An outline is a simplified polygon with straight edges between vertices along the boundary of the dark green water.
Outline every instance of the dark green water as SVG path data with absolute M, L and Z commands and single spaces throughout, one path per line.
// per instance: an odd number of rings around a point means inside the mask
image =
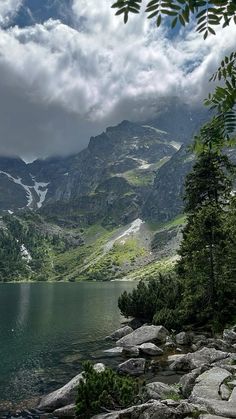
M 17 402 L 30 399 L 57 388 L 79 372 L 82 359 L 98 359 L 103 362 L 102 350 L 109 344 L 104 339 L 110 332 L 119 327 L 122 320 L 117 307 L 117 299 L 123 290 L 130 290 L 134 287 L 134 283 L 122 282 L 86 283 L 72 283 L 48 284 L 44 283 L 28 284 L 0 284 L 0 406 L 7 401 Z M 108 359 L 106 363 L 113 362 Z

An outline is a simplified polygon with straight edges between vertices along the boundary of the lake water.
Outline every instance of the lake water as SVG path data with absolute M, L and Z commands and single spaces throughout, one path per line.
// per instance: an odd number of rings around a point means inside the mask
M 120 325 L 123 319 L 120 314 L 117 305 L 117 300 L 122 291 L 132 289 L 135 285 L 130 282 L 116 282 L 90 283 L 85 282 L 81 283 L 42 283 L 0 284 L 0 408 L 6 405 L 6 401 L 15 402 L 32 399 L 57 388 L 79 372 L 81 368 L 81 360 L 86 359 L 93 359 L 102 362 L 104 357 L 102 350 L 111 345 L 103 339 Z M 113 362 L 108 359 L 106 363 Z

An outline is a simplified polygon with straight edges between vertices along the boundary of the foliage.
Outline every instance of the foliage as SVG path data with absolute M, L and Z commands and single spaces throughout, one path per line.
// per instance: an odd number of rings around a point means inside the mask
M 53 235 L 49 236 L 46 232 L 42 231 L 42 220 L 35 214 L 32 213 L 28 214 L 20 214 L 22 216 L 4 215 L 2 219 L 4 227 L 0 228 L 0 282 L 10 281 L 31 280 L 47 280 L 52 276 L 53 270 L 53 256 L 59 252 L 65 249 L 66 244 L 59 236 Z
M 148 19 L 155 19 L 157 26 L 160 26 L 164 17 L 171 19 L 171 27 L 174 28 L 178 22 L 183 26 L 187 25 L 190 21 L 191 17 L 195 19 L 197 24 L 197 31 L 204 34 L 204 40 L 208 35 L 210 33 L 215 35 L 214 27 L 220 25 L 224 28 L 229 25 L 232 20 L 236 24 L 236 4 L 234 0 L 224 0 L 220 1 L 216 0 L 153 0 L 149 1 L 139 0 L 117 0 L 111 7 L 118 9 L 115 15 L 119 15 L 123 14 L 125 23 L 127 23 L 130 12 L 131 13 L 139 14 L 141 10 L 141 5 L 145 3 L 146 6 L 145 11 L 148 15 Z
M 174 275 L 167 275 L 159 274 L 159 277 L 148 281 L 140 281 L 136 289 L 135 289 L 130 293 L 124 292 L 120 297 L 118 301 L 118 305 L 123 315 L 127 317 L 132 316 L 140 319 L 144 321 L 153 322 L 156 324 L 165 324 L 165 326 L 171 328 L 177 326 L 180 319 L 175 315 L 177 313 L 176 309 L 180 301 L 182 290 L 182 285 L 178 278 Z
M 14 237 L 5 230 L 0 230 L 0 283 L 9 280 L 14 280 L 28 275 L 27 268 L 25 261 L 22 259 L 20 245 Z
M 88 418 L 92 415 L 103 411 L 107 409 L 112 409 L 128 407 L 134 403 L 139 391 L 139 386 L 137 381 L 129 377 L 122 377 L 112 370 L 108 368 L 101 372 L 97 372 L 93 367 L 92 362 L 86 362 L 83 364 L 84 372 L 83 371 L 84 381 L 80 381 L 78 388 L 77 405 L 77 414 L 79 417 Z
M 213 94 L 209 94 L 208 99 L 205 100 L 205 104 L 218 113 L 218 119 L 223 119 L 223 124 L 222 124 L 225 128 L 226 134 L 230 134 L 234 133 L 235 128 L 236 124 L 235 106 L 236 100 L 236 52 L 232 52 L 229 57 L 226 56 L 222 61 L 220 66 L 210 80 L 216 81 L 217 80 L 221 81 L 222 79 L 225 83 L 225 87 L 217 86 Z
M 188 176 L 186 182 L 186 200 L 187 222 L 183 232 L 183 238 L 179 252 L 181 258 L 177 261 L 176 268 L 177 276 L 161 275 L 145 283 L 141 281 L 131 293 L 124 292 L 119 299 L 118 305 L 122 313 L 126 316 L 133 316 L 155 324 L 162 324 L 168 328 L 181 328 L 185 325 L 194 323 L 201 325 L 210 324 L 214 330 L 222 328 L 227 323 L 233 320 L 235 311 L 236 293 L 236 198 L 232 198 L 231 192 L 232 188 L 231 177 L 233 173 L 233 168 L 227 156 L 210 149 L 199 154 L 192 171 Z
M 188 214 L 186 226 L 183 231 L 183 240 L 181 244 L 179 253 L 181 257 L 177 264 L 177 272 L 183 282 L 183 293 L 180 310 L 185 321 L 203 324 L 207 322 L 215 323 L 216 328 L 220 326 L 230 319 L 233 313 L 233 307 L 235 303 L 234 297 L 236 289 L 236 278 L 233 269 L 231 253 L 233 246 L 231 229 L 234 222 L 232 217 L 230 223 L 228 219 L 232 185 L 230 177 L 233 169 L 227 157 L 214 151 L 210 150 L 200 154 L 193 168 L 186 181 L 186 210 Z
M 226 174 L 233 175 L 233 167 L 226 155 L 222 155 L 210 150 L 209 152 L 204 152 L 200 154 L 195 164 L 191 173 L 186 177 L 185 194 L 185 211 L 189 214 L 194 214 L 197 210 L 202 208 L 203 205 L 212 204 L 218 205 L 220 208 L 224 208 L 228 203 L 232 187 L 232 178 Z

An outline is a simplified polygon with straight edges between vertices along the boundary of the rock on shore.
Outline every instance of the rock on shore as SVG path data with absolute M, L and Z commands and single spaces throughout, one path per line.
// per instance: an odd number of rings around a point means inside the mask
M 137 355 L 141 352 L 145 357 L 145 351 L 148 358 L 129 358 L 118 366 L 118 371 L 123 374 L 128 374 L 136 376 L 144 374 L 152 356 L 157 357 L 159 351 L 168 351 L 170 339 L 184 346 L 186 342 L 193 343 L 192 347 L 193 353 L 169 355 L 170 370 L 179 372 L 183 374 L 177 387 L 168 385 L 157 381 L 146 384 L 140 395 L 140 404 L 122 410 L 96 415 L 93 419 L 142 419 L 146 418 L 161 419 L 189 419 L 195 417 L 202 419 L 236 419 L 236 349 L 233 345 L 236 328 L 225 330 L 222 339 L 208 338 L 202 335 L 198 338 L 192 334 L 187 335 L 183 332 L 170 338 L 168 331 L 163 326 L 142 326 L 134 331 L 126 329 L 128 333 L 117 341 L 118 348 L 112 349 L 122 356 L 130 356 L 131 351 Z M 42 398 L 39 405 L 40 409 L 51 412 L 57 417 L 75 417 L 75 403 L 77 387 L 83 376 L 79 374 L 63 387 Z M 100 372 L 105 368 L 103 364 L 97 364 L 93 367 Z M 156 347 L 152 342 L 160 342 L 161 348 Z M 219 350 L 215 348 L 226 348 L 230 351 Z M 159 361 L 154 358 L 155 363 Z
M 125 336 L 120 339 L 116 342 L 117 346 L 134 346 L 143 344 L 143 343 L 155 341 L 162 342 L 164 343 L 169 333 L 163 326 L 146 326 L 144 325 Z
M 75 402 L 76 397 L 77 393 L 77 388 L 81 380 L 83 380 L 83 374 L 81 373 L 77 375 L 64 386 L 45 396 L 41 398 L 38 408 L 41 410 L 50 411 L 54 411 L 54 410 L 71 404 Z M 94 365 L 94 369 L 99 372 L 104 371 L 105 367 L 103 364 L 99 363 Z

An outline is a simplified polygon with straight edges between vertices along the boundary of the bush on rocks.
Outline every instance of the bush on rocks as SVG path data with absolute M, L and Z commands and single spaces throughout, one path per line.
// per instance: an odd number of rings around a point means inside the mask
M 174 328 L 181 325 L 181 319 L 179 314 L 176 309 L 181 298 L 181 294 L 182 290 L 180 282 L 175 275 L 166 275 L 160 274 L 157 279 L 151 279 L 148 281 L 140 281 L 136 288 L 130 293 L 124 292 L 120 297 L 118 301 L 118 305 L 123 315 L 127 317 L 131 316 L 147 322 L 152 322 L 155 324 L 162 324 L 168 328 Z
M 84 370 L 83 374 L 84 380 L 79 383 L 77 400 L 76 405 L 76 412 L 78 417 L 85 418 L 90 417 L 94 414 L 102 412 L 105 409 L 111 409 L 124 408 L 130 406 L 134 403 L 139 391 L 139 385 L 137 380 L 127 377 L 120 376 L 111 369 L 107 368 L 102 372 L 99 373 L 94 370 L 92 363 L 86 361 L 83 365 Z

